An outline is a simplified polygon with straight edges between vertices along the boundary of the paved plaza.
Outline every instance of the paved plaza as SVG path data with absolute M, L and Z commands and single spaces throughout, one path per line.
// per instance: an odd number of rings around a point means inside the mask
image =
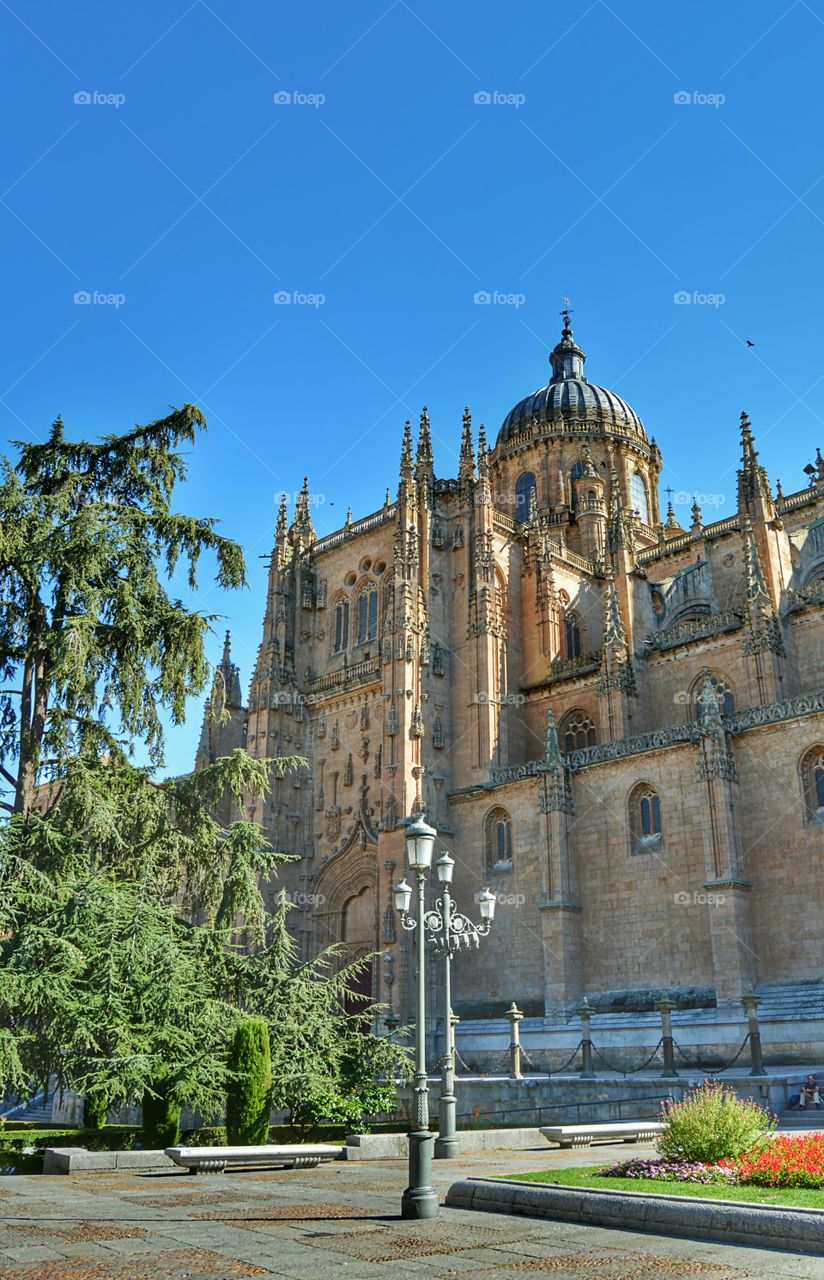
M 480 1280 L 546 1274 L 561 1280 L 672 1280 L 701 1277 L 711 1280 L 746 1280 L 753 1278 L 820 1280 L 824 1264 L 821 1258 L 488 1214 L 442 1209 L 436 1222 L 405 1222 L 399 1218 L 400 1197 L 407 1178 L 403 1161 L 333 1163 L 310 1171 L 231 1173 L 196 1177 L 181 1173 L 0 1178 L 0 1280 L 214 1280 L 258 1276 L 315 1277 L 431 1276 Z M 451 1182 L 467 1175 L 491 1176 L 548 1167 L 591 1164 L 626 1152 L 626 1147 L 604 1146 L 589 1151 L 563 1152 L 543 1148 L 519 1153 L 498 1152 L 435 1163 L 436 1186 L 442 1198 Z

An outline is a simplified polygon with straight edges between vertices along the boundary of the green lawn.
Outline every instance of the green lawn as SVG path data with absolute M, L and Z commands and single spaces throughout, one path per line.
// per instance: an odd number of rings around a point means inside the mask
M 820 1209 L 824 1209 L 824 1190 L 769 1188 L 754 1186 L 729 1186 L 722 1184 L 703 1185 L 643 1179 L 596 1176 L 600 1165 L 580 1168 L 565 1168 L 520 1174 L 516 1180 L 600 1189 L 606 1189 L 740 1201 Z

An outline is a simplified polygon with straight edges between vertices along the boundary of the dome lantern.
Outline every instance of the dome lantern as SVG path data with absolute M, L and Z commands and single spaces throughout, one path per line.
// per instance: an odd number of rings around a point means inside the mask
M 552 370 L 551 384 L 570 379 L 586 381 L 583 373 L 586 354 L 575 342 L 570 318 L 571 314 L 569 308 L 565 307 L 561 314 L 564 320 L 564 325 L 560 341 L 550 354 L 549 359 Z

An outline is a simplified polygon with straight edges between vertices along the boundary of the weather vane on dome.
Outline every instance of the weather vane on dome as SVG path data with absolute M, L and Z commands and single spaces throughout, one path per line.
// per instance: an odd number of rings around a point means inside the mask
M 564 296 L 562 300 L 563 304 L 563 308 L 560 314 L 564 320 L 565 328 L 571 328 L 570 316 L 574 313 L 570 306 L 570 297 Z

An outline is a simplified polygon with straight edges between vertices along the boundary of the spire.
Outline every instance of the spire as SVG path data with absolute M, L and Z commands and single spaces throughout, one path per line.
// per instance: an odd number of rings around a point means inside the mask
M 672 488 L 667 489 L 668 497 L 668 503 L 666 515 L 665 530 L 675 532 L 683 532 L 675 514 L 672 498 Z
M 281 496 L 276 525 L 276 542 L 279 546 L 285 544 L 286 540 L 288 525 L 286 496 L 285 491 Z
M 757 653 L 767 649 L 779 654 L 784 652 L 783 639 L 779 622 L 773 606 L 752 526 L 749 516 L 745 515 L 742 521 L 744 568 L 749 634 L 744 647 L 747 653 Z
M 603 627 L 603 645 L 598 686 L 599 693 L 608 694 L 615 689 L 632 696 L 637 692 L 633 667 L 616 588 L 615 578 L 613 574 L 607 578 L 603 603 L 604 614 Z
M 701 508 L 698 503 L 697 496 L 694 496 L 694 502 L 691 510 L 693 521 L 691 528 L 692 532 L 697 532 L 703 529 L 703 517 Z
M 766 499 L 768 503 L 772 501 L 766 469 L 758 463 L 758 453 L 755 447 L 754 438 L 747 412 L 743 410 L 740 417 L 742 460 L 738 475 L 738 493 L 739 509 L 750 508 L 760 499 Z M 767 512 L 768 516 L 774 515 L 774 512 Z
M 575 343 L 571 321 L 571 313 L 567 299 L 561 313 L 564 323 L 560 341 L 550 354 L 549 359 L 552 370 L 551 383 L 572 379 L 586 380 L 583 373 L 586 356 L 582 349 Z
M 609 552 L 615 552 L 624 546 L 632 550 L 632 539 L 631 528 L 626 518 L 623 506 L 619 478 L 615 467 L 614 456 L 610 457 L 610 479 L 609 520 L 607 534 L 607 544 Z
M 463 479 L 474 480 L 475 472 L 475 463 L 471 427 L 471 416 L 468 406 L 464 410 L 462 436 L 459 465 L 459 476 Z
M 310 514 L 308 477 L 304 477 L 303 484 L 296 503 L 294 516 L 288 534 L 289 542 L 293 545 L 298 542 L 312 545 L 316 538 Z
M 609 578 L 606 587 L 606 594 L 604 606 L 604 637 L 605 647 L 617 648 L 626 652 L 626 637 L 620 612 L 614 578 Z
M 412 479 L 413 475 L 413 453 L 411 424 L 409 420 L 406 420 L 404 430 L 400 463 L 400 475 L 401 481 L 408 481 Z
M 433 457 L 430 430 L 430 422 L 426 405 L 421 411 L 416 460 L 416 473 L 419 479 L 425 472 L 432 471 Z
M 544 758 L 539 767 L 542 776 L 540 808 L 543 813 L 564 812 L 570 813 L 574 812 L 568 773 L 560 747 L 554 714 L 551 708 L 547 708 Z
M 238 708 L 242 706 L 242 700 L 238 667 L 231 660 L 230 631 L 226 630 L 222 658 L 218 670 L 219 676 L 223 686 L 222 701 L 224 707 Z
M 492 499 L 489 470 L 489 462 L 485 430 L 485 426 L 481 424 L 479 428 L 478 439 L 478 475 L 480 491 L 477 500 L 482 504 L 490 504 Z

